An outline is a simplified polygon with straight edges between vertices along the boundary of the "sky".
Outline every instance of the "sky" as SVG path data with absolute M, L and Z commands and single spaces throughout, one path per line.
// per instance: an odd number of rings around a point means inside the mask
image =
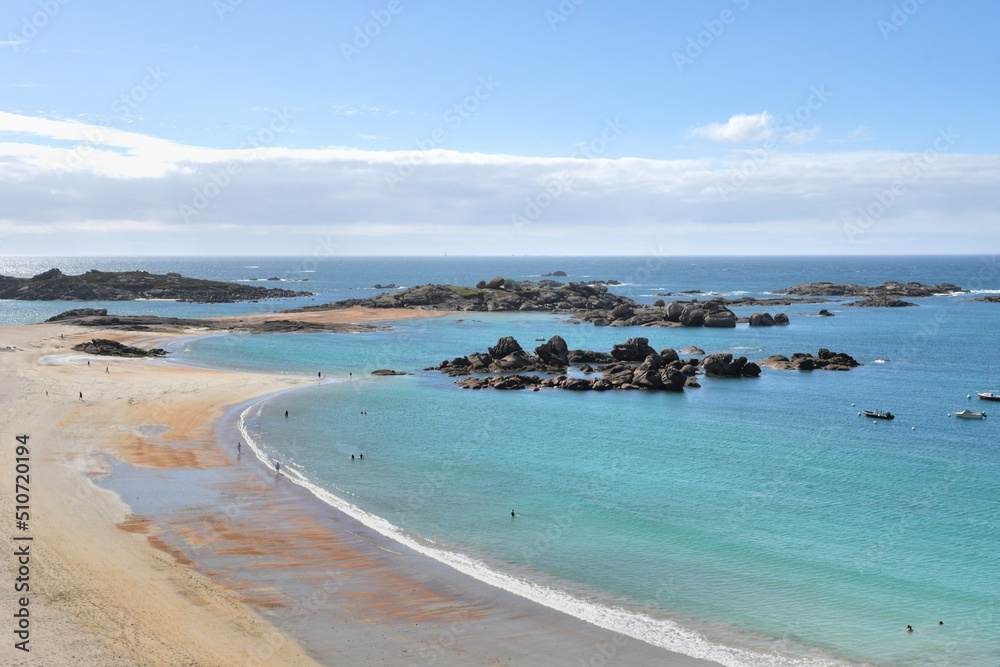
M 630 1 L 586 0 L 370 0 L 351 2 L 224 0 L 126 3 L 103 0 L 6 0 L 0 10 L 0 255 L 651 255 L 953 254 L 995 252 L 1000 244 L 1000 40 L 1000 3 L 968 0 L 847 0 L 825 3 L 786 0 Z

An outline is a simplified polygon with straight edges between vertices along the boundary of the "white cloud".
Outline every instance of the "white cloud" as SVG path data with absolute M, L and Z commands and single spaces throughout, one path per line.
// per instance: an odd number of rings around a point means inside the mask
M 0 113 L 0 131 L 17 137 L 0 143 L 0 230 L 4 252 L 70 254 L 107 252 L 142 246 L 153 249 L 206 248 L 219 252 L 308 252 L 322 239 L 335 239 L 340 251 L 358 254 L 511 253 L 640 254 L 660 245 L 677 254 L 908 252 L 974 252 L 999 245 L 1000 214 L 995 208 L 995 193 L 1000 187 L 1000 156 L 951 154 L 947 146 L 926 163 L 924 151 L 912 153 L 862 151 L 814 153 L 749 150 L 739 157 L 678 160 L 545 158 L 439 150 L 381 151 L 339 147 L 316 149 L 208 149 L 82 123 Z M 850 239 L 845 229 L 896 181 L 904 186 L 887 208 Z
M 765 140 L 775 136 L 774 117 L 766 111 L 758 114 L 740 114 L 732 116 L 726 123 L 713 123 L 693 129 L 691 134 L 717 141 L 736 142 Z

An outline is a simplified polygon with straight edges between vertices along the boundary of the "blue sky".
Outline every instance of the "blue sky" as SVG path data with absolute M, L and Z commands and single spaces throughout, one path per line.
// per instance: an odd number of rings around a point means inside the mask
M 286 4 L 265 0 L 192 0 L 175 3 L 128 3 L 70 0 L 8 0 L 0 12 L 0 242 L 3 254 L 180 254 L 325 252 L 348 254 L 649 254 L 744 254 L 980 252 L 1000 241 L 996 199 L 1000 146 L 996 120 L 1000 93 L 999 4 L 935 0 L 812 2 L 741 0 L 609 3 L 605 0 L 437 2 L 410 0 Z

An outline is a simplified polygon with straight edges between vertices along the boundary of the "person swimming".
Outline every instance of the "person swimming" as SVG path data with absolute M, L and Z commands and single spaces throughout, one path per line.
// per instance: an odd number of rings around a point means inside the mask
M 516 515 L 514 510 L 512 508 L 510 515 L 511 513 L 511 517 L 515 517 Z

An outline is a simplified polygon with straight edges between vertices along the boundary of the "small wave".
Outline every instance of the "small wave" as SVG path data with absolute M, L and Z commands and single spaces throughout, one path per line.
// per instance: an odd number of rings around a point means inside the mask
M 873 363 L 880 364 L 888 363 L 889 361 L 890 360 L 877 359 L 873 361 Z

